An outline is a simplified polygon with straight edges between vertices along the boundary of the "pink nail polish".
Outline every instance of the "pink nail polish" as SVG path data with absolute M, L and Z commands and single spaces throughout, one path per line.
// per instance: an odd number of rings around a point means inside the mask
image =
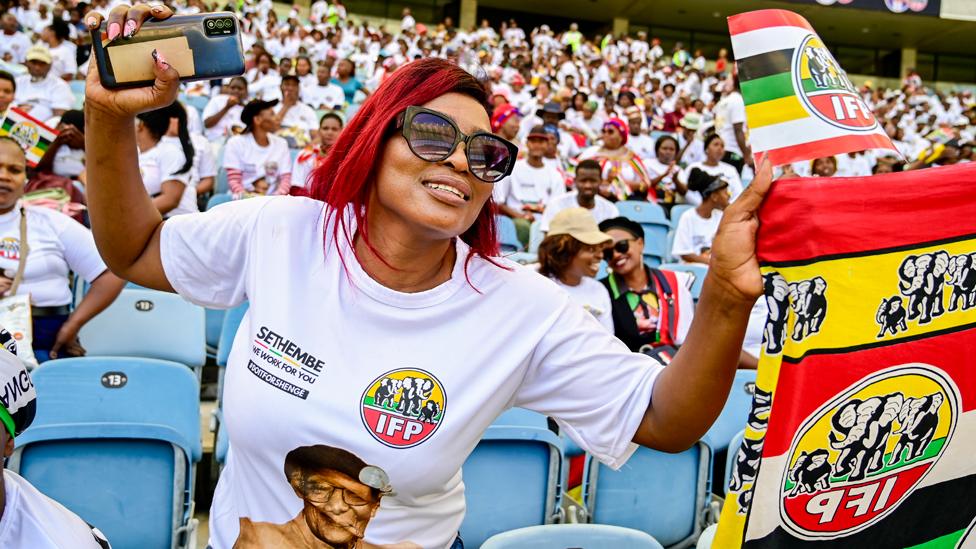
M 133 20 L 128 20 L 125 25 L 124 34 L 125 38 L 130 38 L 135 33 L 136 29 L 136 22 Z
M 90 29 L 96 27 L 96 18 L 92 17 L 91 17 L 86 20 L 86 24 Z
M 162 52 L 158 51 L 159 50 L 154 49 L 152 53 L 154 58 L 156 62 L 160 67 L 165 69 L 168 65 L 168 64 Z
M 109 24 L 107 31 L 107 37 L 109 41 L 111 41 L 118 37 L 121 32 L 121 27 L 118 23 L 112 22 L 114 23 Z

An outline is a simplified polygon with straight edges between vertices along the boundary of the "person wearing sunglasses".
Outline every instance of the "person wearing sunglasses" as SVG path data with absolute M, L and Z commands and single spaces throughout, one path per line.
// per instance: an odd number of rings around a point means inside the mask
M 608 276 L 600 280 L 611 298 L 614 333 L 631 350 L 637 352 L 646 345 L 656 348 L 667 348 L 672 352 L 685 342 L 694 316 L 694 302 L 689 288 L 693 281 L 691 274 L 656 269 L 644 263 L 643 257 L 644 243 L 644 231 L 640 224 L 625 217 L 616 217 L 600 222 L 599 229 L 613 238 L 611 245 L 604 249 L 604 258 L 607 262 L 609 272 Z
M 215 549 L 233 548 L 243 520 L 278 523 L 296 516 L 305 504 L 279 472 L 288 452 L 297 447 L 321 444 L 341 448 L 386 472 L 397 493 L 383 496 L 362 541 L 374 544 L 412 543 L 429 548 L 462 547 L 457 533 L 465 514 L 461 466 L 490 424 L 513 405 L 549 416 L 584 449 L 609 466 L 620 468 L 639 444 L 674 453 L 695 444 L 718 416 L 729 393 L 750 308 L 763 290 L 755 251 L 756 212 L 772 179 L 767 165 L 724 219 L 696 317 L 681 353 L 666 369 L 652 358 L 630 351 L 551 281 L 500 257 L 491 186 L 513 171 L 516 147 L 491 133 L 486 92 L 481 82 L 451 61 L 427 57 L 401 66 L 364 102 L 311 180 L 308 197 L 263 197 L 227 203 L 209 211 L 162 220 L 140 182 L 133 132 L 133 114 L 171 103 L 179 92 L 179 75 L 163 56 L 143 60 L 156 76 L 153 87 L 111 90 L 102 87 L 93 62 L 86 88 L 87 142 L 90 158 L 89 207 L 95 236 L 110 268 L 142 286 L 177 293 L 200 305 L 225 308 L 250 302 L 228 359 L 223 405 L 230 448 L 210 512 L 210 545 Z M 146 18 L 166 19 L 172 12 L 164 6 L 116 6 L 108 16 L 109 37 L 129 19 L 138 28 Z M 97 29 L 102 17 L 91 13 L 85 23 Z M 280 547 L 306 547 L 305 540 L 291 539 Z
M 598 320 L 611 334 L 614 330 L 609 295 L 595 279 L 606 245 L 612 241 L 612 237 L 598 229 L 596 221 L 587 209 L 577 207 L 563 210 L 552 219 L 547 236 L 540 244 L 538 251 L 539 273 L 549 278 L 569 293 L 571 297 Z
M 501 214 L 513 219 L 519 239 L 524 246 L 528 243 L 531 225 L 536 216 L 543 213 L 548 203 L 566 192 L 565 180 L 557 164 L 545 161 L 545 155 L 550 143 L 550 136 L 542 126 L 535 126 L 526 138 L 526 157 L 515 161 L 511 175 L 494 184 L 493 197 Z
M 601 195 L 613 201 L 634 200 L 645 200 L 656 201 L 655 193 L 649 193 L 651 179 L 642 161 L 627 145 L 629 131 L 627 123 L 618 118 L 610 118 L 602 127 L 602 144 L 592 146 L 580 155 L 580 159 L 592 158 L 600 162 L 603 172 L 604 184 L 601 188 Z

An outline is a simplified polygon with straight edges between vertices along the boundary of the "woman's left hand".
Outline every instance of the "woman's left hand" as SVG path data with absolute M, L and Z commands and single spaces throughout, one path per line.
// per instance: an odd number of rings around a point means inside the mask
M 724 294 L 730 298 L 753 304 L 763 294 L 763 284 L 756 252 L 756 237 L 758 226 L 758 210 L 771 186 L 773 170 L 768 158 L 764 158 L 757 171 L 755 178 L 748 187 L 725 211 L 712 246 L 708 275 L 721 285 Z
M 74 327 L 69 321 L 64 323 L 58 333 L 49 354 L 51 359 L 57 359 L 60 353 L 66 356 L 84 356 L 87 352 L 81 345 L 77 335 L 79 328 Z

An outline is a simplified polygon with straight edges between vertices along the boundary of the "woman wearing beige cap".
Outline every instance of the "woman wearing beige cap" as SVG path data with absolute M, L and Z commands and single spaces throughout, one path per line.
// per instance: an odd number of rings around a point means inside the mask
M 610 333 L 614 332 L 609 294 L 601 284 L 595 280 L 604 249 L 613 240 L 611 236 L 600 231 L 595 220 L 588 210 L 581 208 L 570 208 L 560 212 L 551 220 L 549 232 L 540 245 L 538 252 L 539 260 L 539 272 L 548 277 L 569 293 L 573 300 L 579 303 L 598 320 Z

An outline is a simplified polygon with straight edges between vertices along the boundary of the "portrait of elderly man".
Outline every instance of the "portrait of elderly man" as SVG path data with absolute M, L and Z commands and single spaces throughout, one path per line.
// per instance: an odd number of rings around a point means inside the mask
M 287 454 L 284 464 L 285 476 L 296 494 L 303 502 L 303 507 L 296 517 L 286 523 L 255 522 L 247 518 L 240 518 L 240 530 L 234 549 L 252 549 L 268 547 L 283 548 L 388 549 L 421 549 L 417 544 L 405 542 L 380 546 L 364 542 L 366 527 L 379 508 L 381 498 L 392 492 L 388 475 L 381 468 L 366 464 L 361 458 L 346 450 L 325 445 L 298 447 Z

